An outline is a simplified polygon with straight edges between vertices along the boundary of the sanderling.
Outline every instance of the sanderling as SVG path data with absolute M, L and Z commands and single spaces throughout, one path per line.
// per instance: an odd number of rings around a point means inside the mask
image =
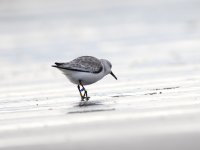
M 117 78 L 113 73 L 111 70 L 112 66 L 110 62 L 108 60 L 104 59 L 98 59 L 94 57 L 90 56 L 81 56 L 69 62 L 63 63 L 59 63 L 57 62 L 51 67 L 55 67 L 62 71 L 65 76 L 73 83 L 77 85 L 81 97 L 81 101 L 84 101 L 84 99 L 89 100 L 90 97 L 88 97 L 87 91 L 84 86 L 85 85 L 93 84 L 101 79 L 105 76 L 109 74 L 111 74 L 117 81 Z M 84 91 L 84 94 L 82 94 L 82 91 Z M 80 87 L 81 85 L 82 89 Z

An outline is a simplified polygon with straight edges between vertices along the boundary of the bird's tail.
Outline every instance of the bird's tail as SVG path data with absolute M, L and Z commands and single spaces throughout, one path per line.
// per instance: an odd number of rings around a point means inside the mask
M 61 63 L 55 62 L 56 65 L 59 66 L 64 64 L 65 63 Z
M 52 65 L 52 67 L 58 67 L 64 64 L 65 63 L 61 63 L 55 62 L 55 65 Z

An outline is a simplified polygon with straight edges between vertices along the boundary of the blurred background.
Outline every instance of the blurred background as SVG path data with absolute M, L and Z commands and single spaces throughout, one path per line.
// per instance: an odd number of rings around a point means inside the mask
M 105 137 L 113 139 L 118 133 L 127 137 L 132 148 L 150 140 L 152 136 L 142 136 L 158 134 L 170 141 L 171 137 L 168 133 L 178 134 L 174 141 L 183 150 L 187 144 L 179 139 L 179 133 L 183 137 L 197 140 L 196 135 L 185 136 L 185 131 L 189 133 L 200 132 L 199 104 L 200 46 L 200 0 L 194 0 L 0 0 L 0 100 L 0 137 L 4 144 L 0 143 L 0 147 L 5 147 L 34 144 L 65 143 L 67 138 L 82 141 L 82 145 L 87 144 L 84 140 L 89 140 L 105 142 Z M 79 100 L 78 94 L 75 86 L 71 85 L 60 72 L 50 66 L 57 61 L 68 61 L 83 55 L 89 55 L 110 60 L 113 65 L 113 71 L 119 79 L 116 83 L 110 76 L 94 85 L 88 86 L 90 95 L 94 97 L 94 101 L 101 104 L 90 107 L 80 108 L 76 106 Z M 75 129 L 71 130 L 70 123 L 82 126 L 87 131 L 91 130 L 85 126 L 91 123 L 92 131 L 83 135 Z M 75 113 L 83 111 L 93 112 L 92 114 L 88 113 L 77 114 L 72 117 L 68 113 Z M 138 140 L 137 135 L 141 136 L 139 144 L 130 139 Z M 125 117 L 125 124 L 118 126 L 112 121 L 122 124 Z M 109 116 L 107 110 L 116 112 Z M 99 125 L 99 131 L 94 130 L 95 125 Z M 98 124 L 99 119 L 103 122 L 103 126 Z M 110 144 L 117 144 L 113 140 Z M 92 137 L 85 138 L 86 134 Z M 111 128 L 112 134 L 108 135 Z M 160 139 L 159 135 L 154 139 Z M 151 145 L 157 145 L 156 141 Z M 193 145 L 198 149 L 199 145 Z M 112 124 L 108 125 L 109 120 Z M 103 111 L 98 113 L 94 111 Z M 77 120 L 72 119 L 74 116 Z
M 150 0 L 127 0 L 123 1 L 117 0 L 113 1 L 101 0 L 77 0 L 73 1 L 65 0 L 37 0 L 33 1 L 29 0 L 0 0 L 0 53 L 1 67 L 7 65 L 20 65 L 34 63 L 32 64 L 52 63 L 60 60 L 67 61 L 81 55 L 92 55 L 100 58 L 104 57 L 110 59 L 119 65 L 130 65 L 126 61 L 130 60 L 131 65 L 135 67 L 161 65 L 167 65 L 171 64 L 176 65 L 200 63 L 200 49 L 200 4 L 199 0 Z
M 26 77 L 27 73 L 34 69 L 33 66 L 40 68 L 43 67 L 46 71 L 51 70 L 50 67 L 55 61 L 68 61 L 82 55 L 91 55 L 100 58 L 106 58 L 110 60 L 116 68 L 126 68 L 132 69 L 136 68 L 165 66 L 174 65 L 200 64 L 200 0 L 143 0 L 127 0 L 123 1 L 119 0 L 77 0 L 73 1 L 67 0 L 37 0 L 33 1 L 29 0 L 0 0 L 0 56 L 1 78 L 6 78 L 7 82 L 15 83 L 19 79 L 15 79 L 22 71 Z M 43 72 L 36 71 L 41 77 Z M 33 78 L 36 77 L 33 70 Z M 6 81 L 2 79 L 0 83 Z M 14 74 L 11 78 L 7 77 Z M 49 76 L 47 73 L 45 76 Z

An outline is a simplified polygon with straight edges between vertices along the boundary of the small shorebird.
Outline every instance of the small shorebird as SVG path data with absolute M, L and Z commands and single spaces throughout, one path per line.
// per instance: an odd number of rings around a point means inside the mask
M 113 73 L 111 70 L 112 66 L 110 62 L 108 60 L 104 59 L 98 59 L 94 57 L 90 56 L 81 56 L 69 62 L 64 63 L 60 63 L 56 62 L 52 67 L 55 67 L 62 71 L 65 76 L 73 83 L 77 85 L 81 97 L 81 101 L 84 101 L 86 98 L 87 102 L 89 99 L 87 91 L 84 86 L 85 85 L 89 85 L 94 83 L 98 81 L 108 74 L 111 74 L 117 81 L 117 78 Z M 82 94 L 82 91 L 84 91 L 84 94 Z M 80 87 L 81 85 L 82 89 Z

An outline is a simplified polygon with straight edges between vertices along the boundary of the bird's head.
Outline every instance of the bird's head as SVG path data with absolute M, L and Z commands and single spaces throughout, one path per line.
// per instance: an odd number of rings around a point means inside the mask
M 112 65 L 109 61 L 105 59 L 101 59 L 101 61 L 103 65 L 104 70 L 106 73 L 107 74 L 111 74 L 117 81 L 117 78 L 111 70 L 112 69 Z

